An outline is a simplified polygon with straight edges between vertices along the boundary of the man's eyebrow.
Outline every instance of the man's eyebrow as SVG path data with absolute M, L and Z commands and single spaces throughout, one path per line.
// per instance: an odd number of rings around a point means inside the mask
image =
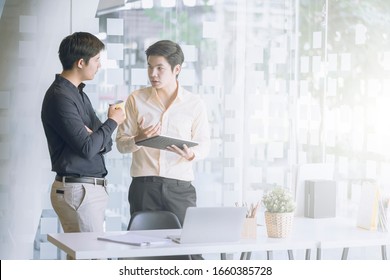
M 154 67 L 157 66 L 164 66 L 161 62 L 160 64 L 154 65 Z M 148 66 L 152 66 L 149 62 L 148 65 Z

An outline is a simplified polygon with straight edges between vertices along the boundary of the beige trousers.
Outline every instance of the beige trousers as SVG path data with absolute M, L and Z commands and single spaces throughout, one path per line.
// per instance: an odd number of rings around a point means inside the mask
M 64 232 L 103 232 L 104 230 L 103 224 L 104 224 L 105 211 L 108 201 L 108 194 L 105 187 L 99 185 L 80 183 L 65 183 L 57 181 L 53 182 L 51 192 L 51 202 L 54 209 L 58 216 Z

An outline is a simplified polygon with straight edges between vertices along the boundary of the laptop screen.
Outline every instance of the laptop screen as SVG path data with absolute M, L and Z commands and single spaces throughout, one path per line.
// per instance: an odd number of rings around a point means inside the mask
M 243 225 L 247 212 L 247 208 L 243 207 L 189 207 L 186 212 L 186 213 L 180 238 L 180 243 L 195 243 L 236 242 L 240 240 Z

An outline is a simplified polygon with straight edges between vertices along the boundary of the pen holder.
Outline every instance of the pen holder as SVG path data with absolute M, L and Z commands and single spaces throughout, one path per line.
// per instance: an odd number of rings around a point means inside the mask
M 242 232 L 241 237 L 245 239 L 256 239 L 257 233 L 257 219 L 255 218 L 246 218 L 244 222 L 243 228 Z

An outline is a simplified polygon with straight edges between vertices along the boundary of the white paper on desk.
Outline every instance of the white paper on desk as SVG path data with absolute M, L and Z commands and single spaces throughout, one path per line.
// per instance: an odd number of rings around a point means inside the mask
M 365 229 L 372 230 L 377 230 L 378 206 L 379 192 L 378 187 L 375 183 L 367 182 L 363 182 L 361 189 L 361 194 L 358 213 L 357 222 L 357 226 Z
M 119 243 L 127 244 L 137 246 L 155 245 L 164 244 L 170 242 L 170 240 L 166 238 L 161 238 L 138 234 L 131 232 L 126 232 L 128 233 L 117 235 L 101 236 L 96 239 L 100 240 L 109 241 Z

